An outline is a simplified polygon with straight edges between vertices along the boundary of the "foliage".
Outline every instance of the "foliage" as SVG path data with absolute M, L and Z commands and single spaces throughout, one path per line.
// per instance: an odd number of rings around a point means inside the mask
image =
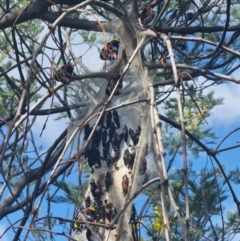
M 54 234 L 59 235 L 57 239 L 98 240 L 231 240 L 238 234 L 240 209 L 238 198 L 239 168 L 231 166 L 238 154 L 239 141 L 232 137 L 240 130 L 228 125 L 229 134 L 223 137 L 224 126 L 210 121 L 217 107 L 224 104 L 225 93 L 218 97 L 219 86 L 235 86 L 240 83 L 238 77 L 239 61 L 239 3 L 229 1 L 153 1 L 119 0 L 97 1 L 60 0 L 46 1 L 38 0 L 32 1 L 0 0 L 1 13 L 0 20 L 0 100 L 1 153 L 0 160 L 1 179 L 0 200 L 0 217 L 11 240 L 55 240 Z M 99 138 L 106 129 L 110 148 L 104 157 L 104 141 Z M 107 113 L 119 113 L 120 124 L 113 118 L 107 128 Z M 117 87 L 116 94 L 109 98 L 106 94 L 106 86 Z M 124 124 L 133 131 L 128 137 L 124 136 Z M 87 133 L 88 124 L 96 130 L 88 137 Z M 119 47 L 112 42 L 115 37 L 120 39 Z M 131 205 L 133 200 L 138 210 L 135 214 Z M 131 160 L 127 158 L 126 149 L 134 156 Z M 109 183 L 105 180 L 107 172 L 111 173 Z M 66 65 L 74 69 L 68 74 Z M 145 202 L 139 201 L 138 196 L 146 198 Z M 109 59 L 99 58 L 105 54 Z M 115 76 L 120 76 L 118 85 Z M 230 113 L 221 113 L 223 118 Z M 229 203 L 236 205 L 228 209 Z M 155 12 L 154 18 L 148 14 Z M 89 162 L 92 156 L 95 163 Z M 220 130 L 216 134 L 216 125 Z M 219 143 L 219 136 L 224 139 Z

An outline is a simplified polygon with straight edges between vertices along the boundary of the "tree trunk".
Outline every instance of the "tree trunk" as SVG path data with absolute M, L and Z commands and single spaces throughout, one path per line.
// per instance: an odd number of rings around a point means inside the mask
M 101 184 L 102 190 L 101 202 L 107 200 L 103 206 L 111 203 L 116 209 L 118 214 L 112 221 L 110 225 L 112 229 L 101 228 L 87 225 L 87 228 L 91 230 L 93 240 L 136 240 L 133 234 L 134 230 L 130 224 L 130 219 L 133 200 L 137 195 L 147 177 L 145 163 L 145 157 L 151 149 L 152 136 L 153 136 L 150 118 L 149 104 L 149 100 L 150 95 L 148 78 L 144 74 L 140 51 L 134 53 L 139 43 L 142 45 L 141 40 L 137 41 L 132 40 L 133 33 L 127 35 L 126 27 L 120 26 L 117 32 L 125 34 L 118 36 L 121 40 L 121 45 L 124 50 L 123 54 L 127 56 L 127 61 L 121 64 L 123 70 L 133 55 L 135 56 L 128 70 L 123 78 L 123 89 L 120 96 L 114 96 L 107 108 L 111 108 L 121 106 L 117 110 L 120 121 L 120 128 L 115 131 L 119 134 L 122 134 L 124 125 L 126 125 L 129 131 L 131 128 L 135 133 L 141 130 L 139 141 L 134 142 L 128 133 L 127 144 L 123 139 L 120 146 L 120 157 L 117 161 L 116 165 L 108 168 L 106 164 L 106 160 L 102 161 L 102 168 L 94 168 L 94 173 L 90 173 L 89 180 L 89 187 L 87 192 L 85 198 L 90 195 L 91 200 L 97 199 L 92 196 L 90 183 L 93 178 L 97 184 L 98 180 Z M 135 152 L 134 165 L 125 166 L 123 157 L 127 148 L 131 152 Z M 110 171 L 112 178 L 112 184 L 107 193 L 105 185 L 105 174 Z M 99 90 L 101 100 L 97 103 L 103 103 L 107 100 L 104 92 L 104 88 Z M 82 240 L 82 236 L 86 236 L 86 231 L 76 233 L 75 239 Z M 99 148 L 102 157 L 102 143 L 100 143 Z M 104 125 L 106 122 L 106 113 L 104 113 Z M 95 120 L 91 120 L 90 125 L 93 126 Z M 110 148 L 111 156 L 115 152 Z M 106 226 L 109 222 L 106 218 L 105 222 Z M 132 105 L 131 101 L 136 101 Z M 89 112 L 93 113 L 92 108 Z M 131 44 L 135 42 L 137 44 Z

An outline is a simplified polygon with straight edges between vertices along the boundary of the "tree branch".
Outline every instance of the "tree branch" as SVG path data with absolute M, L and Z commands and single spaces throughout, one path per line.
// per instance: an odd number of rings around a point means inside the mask
M 12 25 L 14 24 L 18 24 L 31 20 L 38 18 L 41 16 L 41 13 L 45 12 L 50 5 L 51 4 L 47 1 L 35 0 L 37 1 L 32 1 L 27 8 L 19 10 L 19 11 L 7 13 L 0 21 L 0 29 L 3 29 L 14 26 Z
M 206 33 L 221 32 L 224 30 L 224 26 L 205 27 L 198 26 L 192 27 L 174 27 L 162 26 L 158 26 L 153 29 L 161 33 L 169 33 L 169 32 L 173 33 L 177 33 L 185 35 L 188 34 L 202 33 Z M 240 29 L 240 25 L 235 25 L 233 26 L 228 26 L 227 29 L 228 32 L 239 31 Z
M 196 73 L 198 73 L 198 76 L 202 76 L 200 75 L 206 76 L 208 75 L 213 76 L 219 78 L 219 81 L 223 79 L 226 80 L 228 80 L 235 83 L 240 84 L 240 79 L 237 79 L 233 77 L 226 75 L 210 71 L 210 70 L 202 68 L 196 66 L 192 66 L 184 64 L 176 64 L 177 69 L 185 69 L 193 72 L 189 72 L 190 76 L 195 75 L 197 78 Z M 164 64 L 164 66 L 160 63 L 151 63 L 145 62 L 144 65 L 150 69 L 165 68 L 171 69 L 171 64 Z
M 97 21 L 81 20 L 68 18 L 68 16 L 61 20 L 61 22 L 57 25 L 59 26 L 73 28 L 90 31 L 102 32 L 102 30 L 98 24 Z M 43 12 L 39 18 L 48 22 L 53 23 L 62 15 L 57 13 Z M 106 32 L 113 33 L 115 28 L 114 27 L 116 21 L 112 21 L 110 22 L 102 22 L 102 26 L 103 25 Z

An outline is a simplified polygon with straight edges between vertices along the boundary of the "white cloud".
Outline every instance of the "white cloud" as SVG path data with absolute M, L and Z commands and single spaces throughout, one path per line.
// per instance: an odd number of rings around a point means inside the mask
M 232 241 L 239 241 L 240 239 L 240 234 L 237 234 Z
M 0 225 L 0 236 L 5 232 L 6 228 L 4 225 Z M 7 234 L 3 234 L 5 235 L 2 237 L 1 236 L 1 241 L 9 241 L 8 236 L 7 238 Z
M 47 116 L 38 116 L 32 130 L 36 136 L 38 140 L 38 142 L 43 143 L 46 145 L 44 146 L 48 146 L 53 143 L 56 139 L 69 125 L 70 124 L 66 122 L 70 120 L 66 118 L 65 118 L 58 120 L 54 120 L 58 115 L 50 115 L 48 121 L 47 119 Z M 46 119 L 47 121 L 46 125 L 41 137 L 40 136 L 41 133 L 45 122 L 46 122 Z
M 217 106 L 213 109 L 211 117 L 208 120 L 210 126 L 218 124 L 219 125 L 229 125 L 235 123 L 236 121 L 239 122 L 240 118 L 240 85 L 229 83 L 227 84 L 223 84 L 218 86 L 211 87 L 213 88 L 210 89 L 215 91 L 215 97 L 225 98 L 224 99 L 224 104 L 222 105 Z

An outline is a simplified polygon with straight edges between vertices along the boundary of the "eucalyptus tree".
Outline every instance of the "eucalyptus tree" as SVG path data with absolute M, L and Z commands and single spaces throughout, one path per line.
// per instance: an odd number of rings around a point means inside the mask
M 239 143 L 223 150 L 212 144 L 216 136 L 207 122 L 213 108 L 222 103 L 223 99 L 214 97 L 214 91 L 207 93 L 205 89 L 229 82 L 239 84 L 240 80 L 232 75 L 238 70 L 240 25 L 230 25 L 238 22 L 237 3 L 229 1 L 137 1 L 61 0 L 9 1 L 0 1 L 2 11 L 0 19 L 1 61 L 0 73 L 1 87 L 1 158 L 1 190 L 0 217 L 5 223 L 7 235 L 11 235 L 12 240 L 25 240 L 35 238 L 39 240 L 148 240 L 231 240 L 236 233 L 239 225 L 240 206 L 232 182 L 238 183 L 239 169 L 226 173 L 217 155 L 239 147 Z M 198 176 L 189 159 L 198 156 L 203 152 L 214 162 L 213 167 L 204 170 Z M 224 221 L 223 202 L 229 194 L 236 205 L 236 213 L 231 213 Z M 180 155 L 183 167 L 174 167 L 174 162 Z M 221 217 L 221 226 L 212 221 L 214 214 Z M 144 192 L 146 200 L 143 204 L 137 197 Z

